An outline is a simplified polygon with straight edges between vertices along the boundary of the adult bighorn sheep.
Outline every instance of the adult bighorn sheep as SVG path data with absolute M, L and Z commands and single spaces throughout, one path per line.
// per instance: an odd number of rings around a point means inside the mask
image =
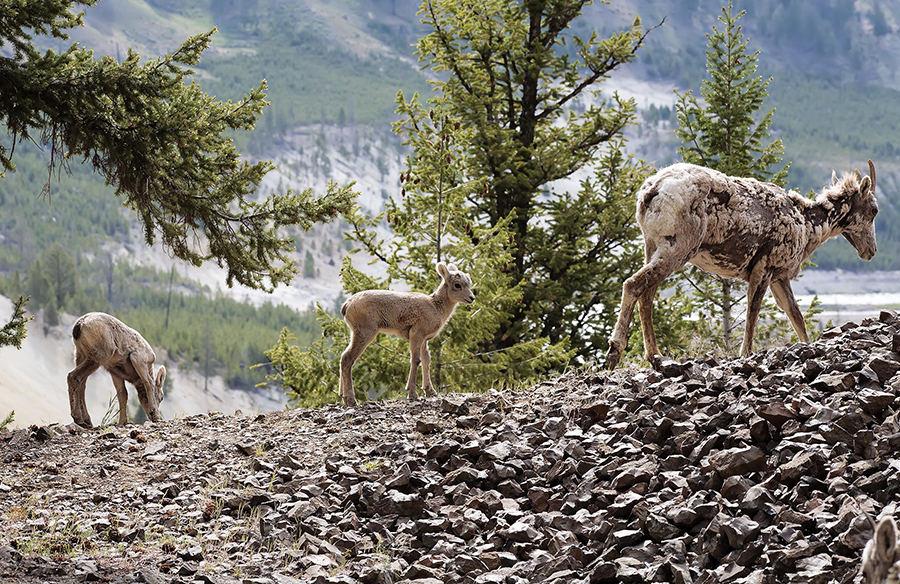
M 791 290 L 790 280 L 798 276 L 803 262 L 828 239 L 842 234 L 865 260 L 871 259 L 876 251 L 874 220 L 878 207 L 875 197 L 875 170 L 871 159 L 868 163 L 870 176 L 862 177 L 858 170 L 839 179 L 832 172 L 832 182 L 813 200 L 756 179 L 732 177 L 711 169 L 684 163 L 675 164 L 659 171 L 644 182 L 637 195 L 637 219 L 645 240 L 645 265 L 624 283 L 620 312 L 606 358 L 607 367 L 613 369 L 619 362 L 626 347 L 628 330 L 636 301 L 639 305 L 646 358 L 652 363 L 659 357 L 652 321 L 652 303 L 659 285 L 664 279 L 688 262 L 713 274 L 748 281 L 746 323 L 741 351 L 742 357 L 750 354 L 760 308 L 767 286 L 771 288 L 777 304 L 787 315 L 800 340 L 808 342 L 803 316 Z
M 863 552 L 861 571 L 867 584 L 900 584 L 900 546 L 898 546 L 898 528 L 893 518 L 888 516 L 883 518 L 877 525 L 873 538 L 866 545 Z
M 102 366 L 109 372 L 116 390 L 119 408 L 119 425 L 126 424 L 127 381 L 135 386 L 141 406 L 149 419 L 155 422 L 163 420 L 158 409 L 164 396 L 162 388 L 166 375 L 165 367 L 161 366 L 154 378 L 153 367 L 156 356 L 150 345 L 139 333 L 111 315 L 99 312 L 83 314 L 75 323 L 72 332 L 75 349 L 75 367 L 67 377 L 71 413 L 74 423 L 84 427 L 93 427 L 85 400 L 85 386 L 88 377 Z
M 418 399 L 416 385 L 418 366 L 422 363 L 423 375 L 423 391 L 428 398 L 436 396 L 430 377 L 430 354 L 426 343 L 437 335 L 452 315 L 459 301 L 470 305 L 475 299 L 471 278 L 452 264 L 437 263 L 436 268 L 442 280 L 437 289 L 430 295 L 412 292 L 400 292 L 385 290 L 365 290 L 352 295 L 342 306 L 341 312 L 350 330 L 350 343 L 341 356 L 339 391 L 344 405 L 356 405 L 352 379 L 352 367 L 365 349 L 375 338 L 379 331 L 410 340 L 411 363 L 407 389 L 409 399 Z

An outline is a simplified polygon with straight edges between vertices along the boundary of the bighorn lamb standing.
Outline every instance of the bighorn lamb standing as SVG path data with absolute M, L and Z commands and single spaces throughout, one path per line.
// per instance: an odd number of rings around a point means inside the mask
M 877 526 L 872 540 L 867 543 L 863 551 L 861 571 L 867 584 L 900 584 L 900 547 L 898 547 L 898 531 L 896 523 L 892 517 L 884 517 Z
M 431 382 L 429 368 L 431 359 L 427 343 L 438 334 L 449 319 L 459 302 L 471 304 L 475 299 L 471 278 L 452 264 L 437 263 L 436 269 L 443 280 L 432 295 L 382 290 L 366 290 L 353 295 L 342 305 L 341 312 L 351 332 L 350 343 L 341 356 L 340 369 L 340 394 L 345 405 L 357 405 L 352 380 L 352 368 L 355 362 L 380 331 L 410 340 L 411 365 L 407 386 L 408 399 L 417 399 L 416 380 L 420 361 L 423 369 L 423 389 L 427 397 L 437 396 Z
M 126 424 L 126 411 L 127 393 L 125 381 L 132 383 L 136 388 L 141 406 L 149 419 L 155 422 L 163 420 L 158 410 L 163 397 L 162 389 L 166 374 L 165 368 L 161 365 L 154 379 L 153 366 L 156 356 L 150 345 L 139 333 L 114 317 L 104 313 L 93 312 L 84 315 L 75 322 L 72 333 L 75 347 L 75 367 L 67 376 L 71 414 L 75 423 L 84 427 L 93 427 L 85 402 L 85 386 L 88 377 L 102 366 L 109 372 L 116 390 L 119 408 L 119 425 Z
M 662 169 L 644 182 L 637 195 L 637 216 L 645 241 L 645 265 L 624 283 L 621 308 L 606 358 L 610 370 L 618 364 L 624 352 L 635 303 L 639 304 L 646 359 L 651 362 L 659 356 L 653 328 L 652 303 L 659 285 L 666 277 L 689 262 L 704 270 L 729 278 L 739 278 L 748 282 L 746 323 L 741 355 L 749 356 L 760 308 L 767 286 L 771 288 L 777 304 L 787 315 L 800 340 L 808 342 L 803 316 L 791 290 L 790 281 L 799 274 L 802 264 L 819 246 L 832 237 L 843 235 L 866 261 L 876 253 L 874 219 L 878 209 L 874 194 L 875 184 L 875 166 L 869 161 L 870 176 L 862 177 L 858 171 L 839 180 L 832 173 L 832 183 L 813 200 L 771 184 L 748 178 L 736 178 L 708 168 L 681 163 Z

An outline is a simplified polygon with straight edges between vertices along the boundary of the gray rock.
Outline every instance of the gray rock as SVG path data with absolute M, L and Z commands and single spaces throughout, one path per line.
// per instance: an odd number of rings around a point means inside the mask
M 749 543 L 753 541 L 759 536 L 761 529 L 758 523 L 744 516 L 739 515 L 721 523 L 721 530 L 727 538 L 729 544 L 732 548 L 739 549 L 743 548 Z
M 874 357 L 868 361 L 868 367 L 872 369 L 876 374 L 879 381 L 883 384 L 892 378 L 900 369 L 900 362 L 896 361 L 896 360 L 883 357 Z
M 540 532 L 537 531 L 530 522 L 522 520 L 517 521 L 501 532 L 508 540 L 516 542 L 533 542 L 540 536 Z
M 873 389 L 862 389 L 855 395 L 861 408 L 867 413 L 871 415 L 878 415 L 895 402 L 895 396 L 893 392 L 880 391 Z
M 389 490 L 377 502 L 375 506 L 376 513 L 384 515 L 418 516 L 424 509 L 425 503 L 421 496 L 417 493 L 407 494 L 394 490 Z
M 753 446 L 728 449 L 712 453 L 708 458 L 704 470 L 715 470 L 723 479 L 731 476 L 747 474 L 751 472 L 764 470 L 766 466 L 766 456 L 758 447 Z
M 778 401 L 761 405 L 757 410 L 759 417 L 773 424 L 776 428 L 780 428 L 789 420 L 796 419 L 797 415 L 793 410 L 787 407 L 784 403 Z
M 817 451 L 807 451 L 805 452 L 800 452 L 796 455 L 788 462 L 779 467 L 780 480 L 784 484 L 791 486 L 795 485 L 804 477 L 814 477 L 818 479 L 825 479 L 825 465 L 826 461 L 824 455 Z
M 853 387 L 854 383 L 854 379 L 851 373 L 838 373 L 820 375 L 810 384 L 813 388 L 821 391 L 836 392 L 847 390 Z

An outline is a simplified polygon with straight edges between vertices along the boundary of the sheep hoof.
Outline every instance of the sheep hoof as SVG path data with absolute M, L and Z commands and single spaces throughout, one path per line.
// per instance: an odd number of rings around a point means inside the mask
M 424 390 L 426 398 L 436 398 L 437 394 L 435 390 L 434 389 L 429 387 Z
M 610 345 L 606 357 L 605 365 L 608 370 L 613 370 L 619 363 L 624 352 L 617 341 L 610 341 L 609 344 Z

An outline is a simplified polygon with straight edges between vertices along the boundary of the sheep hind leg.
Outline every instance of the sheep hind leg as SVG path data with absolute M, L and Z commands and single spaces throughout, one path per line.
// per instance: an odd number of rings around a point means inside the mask
M 806 343 L 810 342 L 807 332 L 803 314 L 793 294 L 789 280 L 775 280 L 769 285 L 775 299 L 776 303 L 787 315 L 800 341 Z
M 421 358 L 423 373 L 423 390 L 427 398 L 437 397 L 437 394 L 432 384 L 430 376 L 430 369 L 431 357 L 427 341 L 424 341 L 422 347 Z
M 746 297 L 747 297 L 747 308 L 744 337 L 740 353 L 742 357 L 748 357 L 752 354 L 753 339 L 763 299 L 769 284 L 770 277 L 764 273 L 763 269 L 755 270 L 749 279 Z
M 362 330 L 357 331 L 351 331 L 351 337 L 350 342 L 346 350 L 341 354 L 340 371 L 339 391 L 343 404 L 347 406 L 353 406 L 357 405 L 352 380 L 352 367 L 356 361 L 365 349 L 376 337 L 378 331 Z
M 99 368 L 98 364 L 81 355 L 76 352 L 76 359 L 75 368 L 67 374 L 68 391 L 70 404 L 70 412 L 74 422 L 78 425 L 87 428 L 93 427 L 89 413 L 86 406 L 85 393 L 87 378 Z
M 644 343 L 645 359 L 656 367 L 656 363 L 661 357 L 659 349 L 657 345 L 653 323 L 653 303 L 658 289 L 658 285 L 654 285 L 638 298 L 639 313 L 640 317 Z
M 658 254 L 647 264 L 625 282 L 623 289 L 622 301 L 618 318 L 613 334 L 609 341 L 609 347 L 606 358 L 606 367 L 611 370 L 620 362 L 627 344 L 628 331 L 633 315 L 635 305 L 640 297 L 646 295 L 657 288 L 661 282 L 684 264 L 686 260 L 691 254 L 686 253 L 681 257 L 668 252 L 663 260 Z M 652 314 L 648 321 L 648 326 L 652 327 Z M 652 302 L 652 295 L 648 298 Z M 655 336 L 652 343 L 655 345 Z
M 118 426 L 124 426 L 127 422 L 127 391 L 124 380 L 116 375 L 111 373 L 111 377 L 115 388 L 117 397 L 119 410 L 118 413 Z

